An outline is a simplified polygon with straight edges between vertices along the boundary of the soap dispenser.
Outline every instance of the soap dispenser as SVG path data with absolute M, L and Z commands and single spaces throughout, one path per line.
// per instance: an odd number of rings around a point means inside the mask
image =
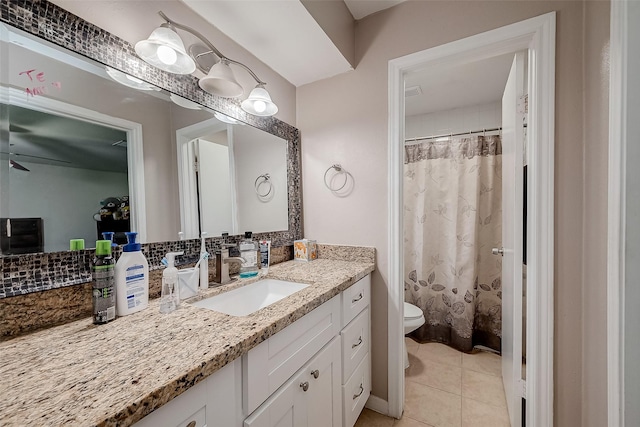
M 160 313 L 170 313 L 179 307 L 180 299 L 178 281 L 178 271 L 175 267 L 175 257 L 178 256 L 183 255 L 184 252 L 171 252 L 166 254 L 166 262 L 167 266 L 163 273 L 160 306 Z

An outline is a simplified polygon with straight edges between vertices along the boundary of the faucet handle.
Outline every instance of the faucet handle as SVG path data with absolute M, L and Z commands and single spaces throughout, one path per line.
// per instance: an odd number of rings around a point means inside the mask
M 229 244 L 221 244 L 219 249 L 216 250 L 216 255 L 219 255 L 224 257 L 228 257 L 229 255 L 229 249 L 235 247 L 235 245 Z

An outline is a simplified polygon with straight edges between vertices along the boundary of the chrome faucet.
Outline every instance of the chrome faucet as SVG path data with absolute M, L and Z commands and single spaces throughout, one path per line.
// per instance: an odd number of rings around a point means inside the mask
M 241 264 L 247 261 L 241 257 L 229 257 L 229 247 L 235 247 L 235 245 L 223 244 L 220 250 L 216 251 L 216 277 L 217 283 L 222 284 L 226 284 L 231 282 L 232 280 L 229 276 L 229 263 L 237 263 Z

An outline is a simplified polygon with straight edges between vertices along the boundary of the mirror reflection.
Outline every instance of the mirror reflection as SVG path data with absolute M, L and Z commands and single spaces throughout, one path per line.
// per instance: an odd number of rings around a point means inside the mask
M 102 231 L 138 231 L 142 242 L 176 240 L 181 230 L 187 238 L 197 237 L 204 230 L 214 237 L 224 232 L 238 234 L 244 231 L 263 232 L 286 230 L 288 226 L 287 169 L 287 141 L 247 125 L 225 123 L 214 117 L 214 112 L 189 101 L 112 70 L 108 73 L 104 66 L 4 25 L 0 51 L 0 59 L 9 66 L 0 70 L 0 91 L 3 115 L 0 169 L 0 237 L 2 254 L 68 250 L 70 239 L 83 238 L 87 247 L 92 247 Z
M 226 126 L 213 119 L 177 131 L 179 148 L 178 157 L 183 166 L 180 175 L 180 191 L 183 206 L 197 205 L 197 210 L 192 211 L 191 216 L 186 212 L 182 214 L 185 237 L 194 239 L 204 231 L 211 235 L 220 235 L 226 232 L 232 235 L 255 230 L 266 232 L 284 230 L 288 227 L 287 183 L 286 145 L 282 139 L 247 126 Z

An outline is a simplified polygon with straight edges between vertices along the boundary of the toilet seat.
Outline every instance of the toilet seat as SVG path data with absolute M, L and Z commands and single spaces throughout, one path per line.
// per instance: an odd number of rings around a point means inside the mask
M 406 302 L 404 302 L 404 319 L 407 320 L 420 319 L 423 315 L 423 313 L 421 309 L 414 305 Z

